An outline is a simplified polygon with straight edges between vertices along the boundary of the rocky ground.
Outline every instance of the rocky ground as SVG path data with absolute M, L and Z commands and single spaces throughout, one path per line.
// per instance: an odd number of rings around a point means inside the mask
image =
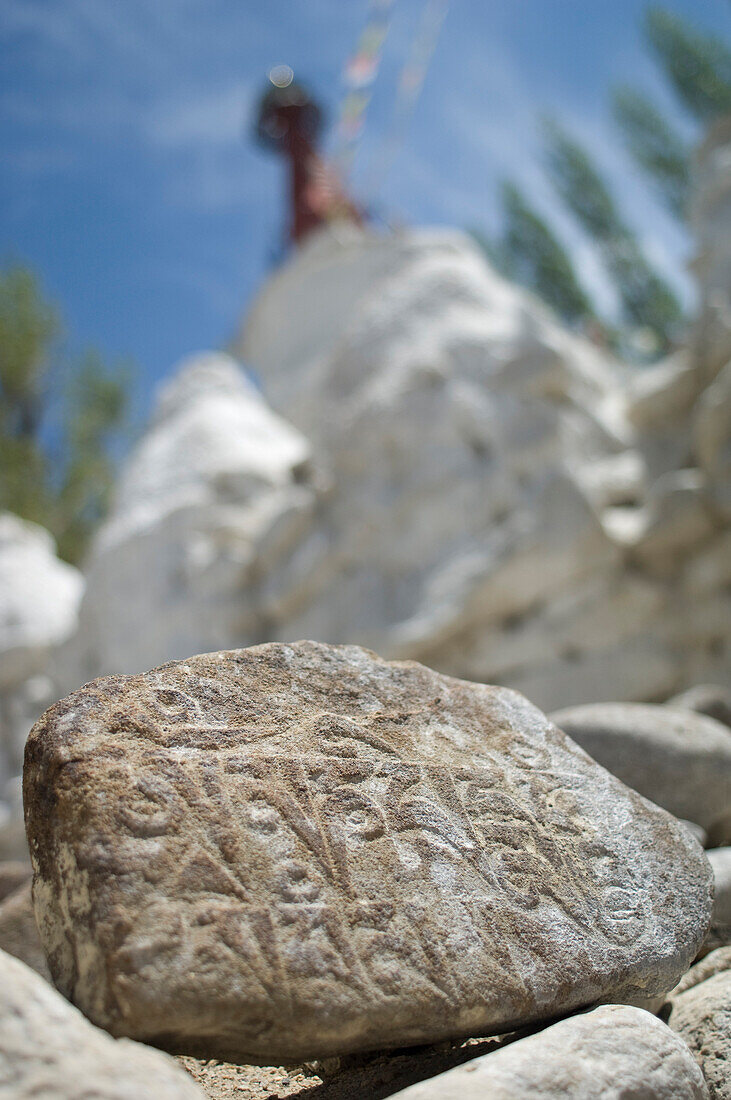
M 433 1077 L 467 1061 L 498 1049 L 507 1039 L 498 1037 L 491 1039 L 470 1039 L 460 1043 L 444 1042 L 435 1046 L 424 1046 L 388 1053 L 355 1056 L 292 1067 L 251 1066 L 179 1056 L 179 1060 L 212 1100 L 272 1100 L 289 1096 L 302 1097 L 308 1100 L 381 1100 L 416 1082 Z
M 731 847 L 701 848 L 711 834 L 725 840 L 731 802 L 731 728 L 690 705 L 724 715 L 728 697 L 710 688 L 667 706 L 596 703 L 548 717 L 514 691 L 451 679 L 412 662 L 389 663 L 362 649 L 297 642 L 192 657 L 140 675 L 98 679 L 50 708 L 29 734 L 23 773 L 30 865 L 18 861 L 0 866 L 0 1096 L 70 1098 L 80 1095 L 118 1100 L 302 1096 L 329 1100 L 511 1098 L 731 1098 Z

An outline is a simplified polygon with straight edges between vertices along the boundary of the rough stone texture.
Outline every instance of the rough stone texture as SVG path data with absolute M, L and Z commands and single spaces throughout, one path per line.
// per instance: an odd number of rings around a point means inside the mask
M 0 860 L 24 856 L 25 850 L 19 783 L 25 739 L 34 721 L 58 695 L 47 673 L 54 650 L 65 642 L 75 629 L 83 584 L 80 572 L 57 558 L 53 538 L 43 528 L 0 511 Z
M 30 880 L 5 899 L 0 905 L 0 949 L 19 959 L 49 981 L 50 974 L 38 932 L 32 900 Z
M 692 687 L 668 700 L 669 705 L 705 714 L 731 727 L 731 689 L 718 684 L 700 684 Z M 731 556 L 731 544 L 728 549 Z
M 724 969 L 673 998 L 673 1005 L 669 1020 L 669 1024 L 689 1046 L 702 1069 L 712 1100 L 731 1100 L 731 970 Z
M 116 1041 L 92 1025 L 45 981 L 19 961 L 0 951 L 0 1099 L 5 1100 L 139 1100 L 204 1100 L 205 1095 L 184 1071 L 168 1056 L 127 1040 Z
M 596 703 L 553 712 L 551 719 L 596 760 L 631 787 L 677 816 L 697 823 L 707 830 L 731 808 L 731 733 L 726 726 L 707 716 L 673 707 L 626 703 Z
M 691 988 L 717 973 L 731 969 L 731 945 L 716 949 L 692 966 L 682 978 L 673 991 L 668 995 L 669 999 Z
M 570 1100 L 624 1100 L 631 1096 L 646 1100 L 700 1100 L 709 1096 L 703 1077 L 687 1047 L 664 1023 L 641 1009 L 610 1005 L 559 1022 L 537 1034 L 395 1094 L 401 1100 Z
M 274 1062 L 505 1030 L 603 999 L 644 1002 L 669 990 L 697 953 L 710 917 L 711 872 L 704 855 L 685 827 L 614 780 L 516 692 L 451 680 L 414 663 L 389 664 L 362 649 L 299 642 L 197 657 L 138 676 L 100 679 L 51 708 L 29 736 L 23 780 L 37 919 L 55 982 L 91 1019 L 113 1031 L 192 1052 Z

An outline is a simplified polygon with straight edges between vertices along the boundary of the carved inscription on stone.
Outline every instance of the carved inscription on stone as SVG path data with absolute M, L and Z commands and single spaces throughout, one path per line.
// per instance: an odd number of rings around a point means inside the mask
M 361 649 L 297 643 L 197 657 L 140 676 L 96 681 L 50 710 L 30 735 L 26 764 L 26 795 L 37 913 L 56 982 L 90 1017 L 115 1032 L 187 1049 L 275 1062 L 371 1047 L 401 1045 L 506 1028 L 601 999 L 630 1000 L 665 991 L 690 960 L 706 929 L 709 883 L 703 858 L 668 816 L 644 803 L 585 756 L 524 699 L 510 691 L 455 681 L 413 664 L 388 664 Z

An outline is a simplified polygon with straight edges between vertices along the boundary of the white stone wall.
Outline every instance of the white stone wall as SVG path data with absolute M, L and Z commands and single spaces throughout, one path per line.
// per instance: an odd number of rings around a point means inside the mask
M 235 350 L 259 373 L 266 400 L 227 357 L 207 354 L 182 365 L 162 392 L 152 424 L 124 468 L 113 511 L 91 554 L 78 641 L 66 649 L 65 686 L 100 672 L 135 670 L 198 651 L 300 637 L 367 644 L 386 656 L 414 657 L 458 676 L 515 685 L 545 709 L 597 699 L 659 699 L 697 680 L 725 678 L 729 669 L 727 408 L 727 370 L 711 377 L 692 348 L 642 373 L 634 372 L 562 326 L 539 301 L 494 273 L 468 237 L 456 232 L 419 231 L 388 236 L 343 229 L 314 236 L 266 283 L 248 316 Z

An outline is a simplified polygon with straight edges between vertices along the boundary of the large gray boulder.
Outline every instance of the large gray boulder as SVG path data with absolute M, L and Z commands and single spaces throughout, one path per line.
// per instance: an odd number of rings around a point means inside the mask
M 731 733 L 727 727 L 707 716 L 673 707 L 625 703 L 596 703 L 559 710 L 551 714 L 551 719 L 595 759 L 629 786 L 679 817 L 697 823 L 707 830 L 731 808 Z
M 701 1073 L 685 1043 L 657 1018 L 637 1008 L 610 1005 L 564 1020 L 542 1031 L 397 1093 L 398 1100 L 627 1100 L 630 1096 L 650 1100 L 701 1100 L 709 1096 Z
M 111 1031 L 204 1055 L 283 1063 L 365 1049 L 401 1046 L 506 1030 L 601 1000 L 641 1003 L 666 993 L 691 963 L 707 930 L 711 904 L 711 871 L 702 851 L 683 825 L 637 796 L 584 754 L 524 698 L 510 690 L 452 680 L 414 663 L 389 663 L 362 649 L 301 642 L 210 654 L 163 666 L 144 675 L 98 679 L 51 708 L 31 733 L 26 750 L 24 790 L 38 924 L 55 983 L 94 1021 Z
M 78 1100 L 82 1097 L 92 1100 L 203 1100 L 204 1094 L 185 1072 L 167 1055 L 127 1040 L 116 1041 L 92 1025 L 45 981 L 23 963 L 0 950 L 0 1096 L 9 1100 Z

